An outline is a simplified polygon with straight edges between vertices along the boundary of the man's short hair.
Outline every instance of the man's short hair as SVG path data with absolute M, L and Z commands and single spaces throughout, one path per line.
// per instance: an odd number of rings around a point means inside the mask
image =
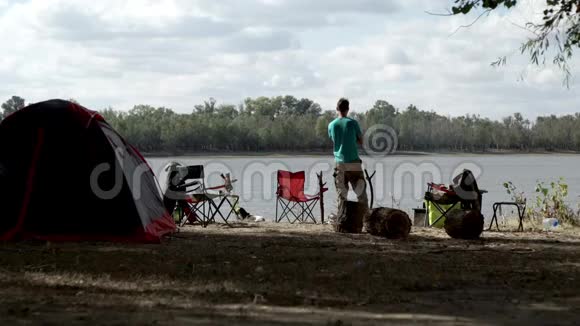
M 340 98 L 337 104 L 337 110 L 341 112 L 345 112 L 349 110 L 349 103 L 348 99 L 344 98 Z

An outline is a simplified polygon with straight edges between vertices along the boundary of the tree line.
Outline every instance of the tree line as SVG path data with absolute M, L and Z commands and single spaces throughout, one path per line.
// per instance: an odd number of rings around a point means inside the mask
M 127 112 L 108 108 L 100 111 L 103 117 L 131 143 L 143 152 L 177 154 L 202 152 L 319 151 L 328 151 L 331 146 L 326 127 L 337 116 L 334 110 L 323 111 L 320 105 L 307 98 L 299 99 L 293 96 L 247 98 L 240 105 L 218 104 L 215 99 L 210 99 L 202 104 L 195 105 L 191 113 L 178 113 L 166 107 L 155 107 L 148 105 L 137 105 Z M 374 105 L 363 112 L 351 112 L 351 116 L 359 122 L 363 131 L 377 124 L 388 125 L 394 129 L 398 138 L 398 151 L 434 151 L 483 152 L 507 150 L 530 151 L 580 151 L 580 114 L 557 116 L 553 115 L 537 117 L 533 122 L 517 113 L 499 120 L 493 120 L 470 114 L 456 117 L 444 116 L 432 111 L 422 110 L 411 104 L 402 110 L 383 100 L 377 100 Z M 15 96 L 3 104 L 1 118 L 24 106 L 24 99 Z

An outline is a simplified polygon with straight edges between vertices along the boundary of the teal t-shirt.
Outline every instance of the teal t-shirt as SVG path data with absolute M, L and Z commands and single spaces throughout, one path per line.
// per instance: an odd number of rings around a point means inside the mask
M 338 118 L 334 120 L 329 124 L 328 129 L 329 136 L 334 144 L 334 154 L 336 162 L 341 163 L 352 163 L 359 160 L 358 150 L 357 137 L 362 137 L 362 133 L 359 125 L 357 121 L 348 117 Z

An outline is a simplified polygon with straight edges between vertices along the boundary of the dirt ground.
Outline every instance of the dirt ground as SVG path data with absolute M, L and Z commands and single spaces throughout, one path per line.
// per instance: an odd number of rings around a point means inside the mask
M 266 223 L 241 225 L 231 228 L 225 226 L 187 227 L 161 245 L 111 244 L 107 243 L 67 244 L 39 243 L 0 244 L 0 324 L 145 324 L 150 325 L 213 324 L 271 325 L 298 324 L 339 325 L 380 324 L 577 324 L 580 320 L 580 236 L 571 231 L 547 233 L 510 233 L 486 232 L 480 241 L 451 240 L 444 231 L 416 228 L 407 240 L 395 241 L 364 235 L 333 234 L 329 226 L 313 225 L 290 226 Z

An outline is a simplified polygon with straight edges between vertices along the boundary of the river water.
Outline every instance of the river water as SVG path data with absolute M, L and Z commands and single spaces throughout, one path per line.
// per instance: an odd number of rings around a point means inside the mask
M 458 174 L 465 168 L 472 170 L 478 179 L 479 187 L 488 191 L 483 198 L 483 212 L 487 219 L 491 216 L 493 202 L 511 200 L 503 186 L 504 182 L 510 181 L 527 194 L 528 201 L 536 199 L 535 188 L 538 181 L 550 182 L 555 181 L 562 177 L 569 186 L 568 202 L 576 208 L 580 200 L 580 156 L 559 154 L 525 154 L 521 155 L 422 155 L 371 157 L 363 157 L 365 167 L 370 173 L 377 171 L 373 181 L 375 192 L 375 206 L 398 207 L 411 213 L 413 208 L 421 206 L 424 193 L 428 182 L 449 184 L 454 176 Z M 332 176 L 333 160 L 331 156 L 234 156 L 146 158 L 160 180 L 162 188 L 166 177 L 163 168 L 169 161 L 175 161 L 185 165 L 205 165 L 206 186 L 222 184 L 220 173 L 231 173 L 232 178 L 239 179 L 234 185 L 234 192 L 241 196 L 241 206 L 252 214 L 272 218 L 275 213 L 276 170 L 306 171 L 306 193 L 316 194 L 318 187 L 316 173 L 322 172 L 329 190 L 325 195 L 325 215 L 336 211 L 334 180 Z M 348 196 L 355 200 L 354 192 Z M 320 216 L 317 208 L 315 216 Z

